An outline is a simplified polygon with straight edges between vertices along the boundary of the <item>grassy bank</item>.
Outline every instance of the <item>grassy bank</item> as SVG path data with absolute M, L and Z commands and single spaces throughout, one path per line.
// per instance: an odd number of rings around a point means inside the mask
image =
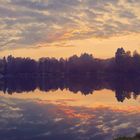
M 140 140 L 140 133 L 138 134 L 137 134 L 133 137 L 120 137 L 113 140 Z

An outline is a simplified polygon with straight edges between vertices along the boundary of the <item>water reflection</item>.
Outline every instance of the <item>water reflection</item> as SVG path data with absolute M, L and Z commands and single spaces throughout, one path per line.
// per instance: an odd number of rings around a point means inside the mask
M 140 126 L 139 119 L 140 115 L 139 106 L 135 106 L 135 109 L 131 110 L 125 108 L 120 109 L 102 106 L 91 107 L 83 106 L 79 106 L 67 104 L 67 102 L 75 102 L 77 101 L 68 100 L 58 101 L 52 102 L 51 100 L 31 99 L 22 99 L 3 97 L 1 96 L 0 102 L 1 108 L 0 113 L 1 111 L 0 122 L 0 135 L 2 140 L 32 140 L 46 140 L 44 139 L 51 140 L 57 140 L 59 139 L 64 140 L 68 139 L 69 140 L 112 140 L 114 137 L 122 135 L 131 135 L 136 133 L 140 131 Z
M 136 99 L 140 93 L 140 79 L 127 79 L 122 77 L 112 78 L 97 79 L 96 77 L 64 77 L 56 77 L 52 76 L 44 77 L 32 77 L 24 76 L 26 77 L 6 78 L 0 81 L 0 90 L 4 92 L 4 93 L 13 94 L 14 92 L 18 93 L 34 91 L 36 89 L 40 89 L 38 90 L 49 92 L 47 91 L 52 91 L 60 89 L 62 90 L 67 89 L 70 91 L 72 91 L 74 93 L 78 93 L 79 91 L 83 94 L 86 95 L 94 93 L 94 91 L 105 89 L 109 89 L 116 92 L 115 93 L 116 98 L 119 102 L 123 102 L 126 98 L 129 99 L 132 97 Z
M 72 77 L 67 79 L 66 78 L 38 77 L 27 77 L 21 78 L 11 78 L 1 80 L 0 87 L 1 90 L 0 95 L 0 140 L 59 140 L 113 140 L 114 137 L 123 136 L 129 136 L 134 135 L 138 132 L 140 132 L 140 100 L 139 96 L 140 91 L 139 80 L 130 80 L 121 78 L 119 79 L 96 79 L 90 77 L 82 78 L 76 78 Z M 87 95 L 89 96 L 82 96 Z M 133 97 L 134 99 L 130 98 Z

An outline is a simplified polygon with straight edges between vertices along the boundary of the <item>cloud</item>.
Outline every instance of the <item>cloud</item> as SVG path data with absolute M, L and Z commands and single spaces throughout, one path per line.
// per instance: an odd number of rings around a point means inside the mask
M 0 25 L 1 23 L 0 32 L 0 49 L 19 47 L 23 47 L 38 46 L 38 44 L 48 44 L 62 42 L 60 41 L 66 42 L 70 40 L 80 40 L 84 39 L 97 37 L 102 38 L 109 38 L 113 36 L 118 36 L 133 33 L 140 33 L 140 12 L 139 7 L 140 3 L 139 0 L 29 0 L 1 0 L 0 11 Z

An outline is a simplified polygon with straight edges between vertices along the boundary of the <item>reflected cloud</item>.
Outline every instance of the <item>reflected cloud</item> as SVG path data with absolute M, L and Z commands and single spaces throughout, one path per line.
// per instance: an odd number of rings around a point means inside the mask
M 2 114 L 0 117 L 0 137 L 4 139 L 15 140 L 19 139 L 23 140 L 23 135 L 25 139 L 45 139 L 45 138 L 54 140 L 59 138 L 63 139 L 86 140 L 84 139 L 101 140 L 112 140 L 113 137 L 124 135 L 132 135 L 139 132 L 140 125 L 139 123 L 140 111 L 131 113 L 130 111 L 117 110 L 112 108 L 101 107 L 101 106 L 95 108 L 78 106 L 63 105 L 57 103 L 53 103 L 48 101 L 41 103 L 35 100 L 25 99 L 27 100 L 10 98 L 1 97 L 1 105 L 8 105 L 2 108 Z M 14 105 L 14 109 L 8 107 L 9 100 Z M 16 139 L 15 137 L 16 134 Z

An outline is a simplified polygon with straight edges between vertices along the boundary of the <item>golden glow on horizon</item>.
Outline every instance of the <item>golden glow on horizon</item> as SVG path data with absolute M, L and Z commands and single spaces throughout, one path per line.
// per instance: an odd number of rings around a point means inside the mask
M 122 36 L 103 39 L 99 38 L 95 38 L 83 40 L 67 41 L 67 43 L 66 44 L 62 43 L 62 48 L 61 46 L 60 48 L 61 44 L 60 42 L 60 46 L 55 46 L 58 44 L 54 44 L 54 46 L 44 46 L 36 48 L 23 48 L 11 50 L 4 50 L 0 52 L 0 57 L 11 55 L 15 56 L 16 57 L 30 57 L 36 59 L 40 58 L 41 57 L 54 57 L 58 58 L 62 57 L 66 58 L 75 54 L 80 55 L 80 54 L 85 52 L 90 53 L 92 53 L 94 57 L 99 58 L 106 58 L 113 57 L 117 48 L 122 47 L 126 48 L 125 49 L 125 50 L 129 50 L 133 52 L 135 50 L 139 51 L 140 53 L 140 34 L 132 34 L 130 35 Z M 68 43 L 68 47 L 67 45 Z M 64 45 L 66 46 L 63 46 Z

